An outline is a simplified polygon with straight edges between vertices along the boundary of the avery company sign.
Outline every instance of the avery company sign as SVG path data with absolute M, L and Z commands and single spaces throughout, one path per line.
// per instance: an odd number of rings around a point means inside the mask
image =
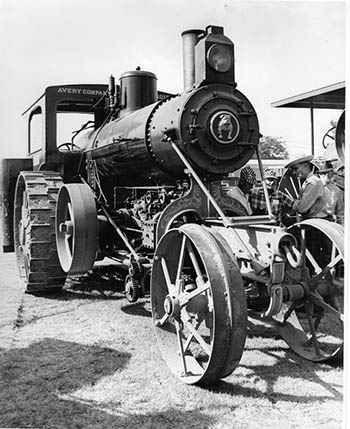
M 98 96 L 102 96 L 106 93 L 104 91 L 95 89 L 79 88 L 62 87 L 58 88 L 57 92 L 63 94 L 70 94 L 83 95 Z

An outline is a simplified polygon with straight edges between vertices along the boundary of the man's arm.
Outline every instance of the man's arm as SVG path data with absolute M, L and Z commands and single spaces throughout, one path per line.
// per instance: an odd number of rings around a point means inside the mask
M 298 212 L 302 214 L 307 213 L 323 193 L 323 183 L 316 181 L 318 182 L 311 182 L 307 183 L 304 189 L 300 198 L 296 200 L 294 204 L 293 203 L 293 208 Z

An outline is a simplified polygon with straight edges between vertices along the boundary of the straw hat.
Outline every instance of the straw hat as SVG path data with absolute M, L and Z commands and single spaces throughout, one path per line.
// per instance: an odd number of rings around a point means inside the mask
M 264 175 L 265 179 L 275 179 L 277 180 L 276 172 L 272 169 L 271 169 L 268 168 L 264 170 Z
M 303 154 L 301 155 L 299 155 L 292 160 L 287 163 L 287 164 L 283 167 L 287 169 L 298 164 L 306 162 L 311 162 L 313 158 L 313 155 L 309 155 Z

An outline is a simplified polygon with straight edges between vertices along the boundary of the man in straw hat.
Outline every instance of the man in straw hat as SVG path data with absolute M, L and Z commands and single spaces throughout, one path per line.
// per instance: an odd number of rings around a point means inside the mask
M 268 168 L 264 170 L 264 178 L 270 201 L 272 211 L 279 223 L 284 223 L 286 214 L 292 211 L 294 201 L 286 194 L 278 190 L 277 191 L 278 179 L 276 173 L 273 169 Z M 267 205 L 263 188 L 257 187 L 252 190 L 249 199 L 252 210 L 254 215 L 261 215 L 268 214 Z
M 327 218 L 328 216 L 326 208 L 326 201 L 324 185 L 319 177 L 314 172 L 315 166 L 310 162 L 314 159 L 312 155 L 305 155 L 303 154 L 288 162 L 284 167 L 292 169 L 293 174 L 298 178 L 304 181 L 299 191 L 298 199 L 293 203 L 293 208 L 297 213 L 301 219 L 316 218 Z
M 333 176 L 334 172 L 332 165 L 329 161 L 320 160 L 316 165 L 318 166 L 317 174 L 320 178 L 325 188 L 326 206 L 327 213 L 329 218 L 338 223 L 344 225 L 344 199 L 342 190 L 332 181 Z

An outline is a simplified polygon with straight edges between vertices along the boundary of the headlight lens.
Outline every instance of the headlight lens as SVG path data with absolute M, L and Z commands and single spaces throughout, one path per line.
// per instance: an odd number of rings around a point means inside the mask
M 214 69 L 219 72 L 227 72 L 232 67 L 233 63 L 233 57 L 232 53 L 226 45 L 213 44 L 209 49 L 207 53 L 207 60 L 210 66 Z

